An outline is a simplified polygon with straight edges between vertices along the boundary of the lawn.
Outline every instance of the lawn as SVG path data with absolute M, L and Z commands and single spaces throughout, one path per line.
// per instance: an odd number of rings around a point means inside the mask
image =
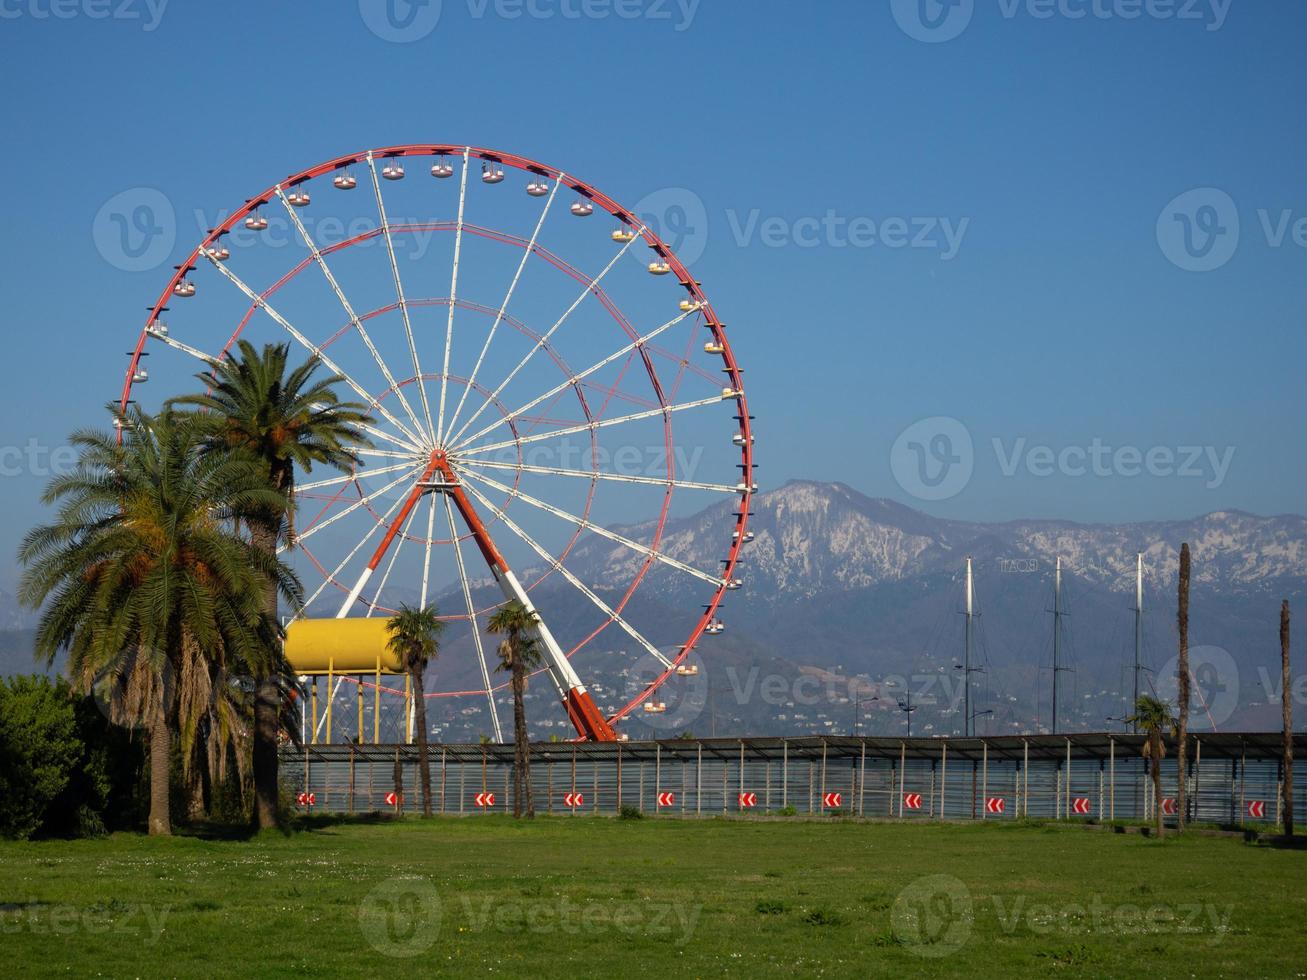
M 104 840 L 0 844 L 0 946 L 9 975 L 242 976 L 426 974 L 524 976 L 946 976 L 964 973 L 988 976 L 1289 976 L 1307 971 L 1307 852 L 1277 850 L 1229 839 L 1158 840 L 1065 827 L 776 821 L 541 819 L 529 824 L 494 817 L 321 824 L 292 834 L 245 841 L 183 837 L 166 840 L 120 835 Z

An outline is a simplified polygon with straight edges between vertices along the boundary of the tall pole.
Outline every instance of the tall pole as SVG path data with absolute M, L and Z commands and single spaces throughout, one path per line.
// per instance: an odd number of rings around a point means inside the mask
M 1178 682 L 1177 709 L 1178 722 L 1177 745 L 1177 829 L 1182 832 L 1187 822 L 1188 790 L 1187 784 L 1188 770 L 1188 725 L 1190 709 L 1189 633 L 1189 601 L 1191 570 L 1191 553 L 1187 543 L 1182 543 L 1179 559 L 1178 606 L 1177 620 L 1179 645 L 1177 665 Z
M 971 683 L 970 676 L 972 671 L 971 662 L 973 631 L 974 598 L 972 559 L 969 555 L 966 559 L 965 580 L 965 637 L 964 670 L 964 736 L 970 737 L 972 733 L 971 700 Z
M 1055 574 L 1053 644 L 1053 681 L 1052 704 L 1052 733 L 1056 734 L 1058 729 L 1059 684 L 1060 662 L 1061 604 L 1062 560 L 1058 556 L 1055 563 Z
M 1133 718 L 1137 712 L 1137 705 L 1140 694 L 1140 680 L 1142 645 L 1143 583 L 1143 554 L 1137 553 L 1136 585 L 1135 628 L 1134 657 L 1133 696 L 1128 715 Z M 1132 732 L 1138 733 L 1138 724 L 1136 720 L 1132 724 Z
M 1294 834 L 1293 787 L 1293 735 L 1292 704 L 1290 696 L 1290 605 L 1287 599 L 1282 602 L 1280 621 L 1280 633 L 1282 661 L 1282 680 L 1281 691 L 1283 734 L 1283 827 L 1285 835 L 1290 837 Z

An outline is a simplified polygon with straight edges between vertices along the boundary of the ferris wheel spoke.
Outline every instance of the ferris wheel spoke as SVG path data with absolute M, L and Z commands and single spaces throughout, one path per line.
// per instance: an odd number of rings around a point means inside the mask
M 381 598 L 384 593 L 390 576 L 405 541 L 408 537 L 409 531 L 417 513 L 417 508 L 413 508 L 406 520 L 401 534 L 388 560 L 386 569 L 378 586 L 372 598 L 368 603 L 368 610 L 365 618 L 371 618 L 377 609 Z
M 452 339 L 455 311 L 457 302 L 459 269 L 463 236 L 470 149 L 465 148 L 463 157 L 451 276 L 450 297 L 442 372 L 440 382 L 440 395 L 436 430 L 436 442 L 439 444 L 443 438 L 448 379 L 452 346 Z
M 359 456 L 402 459 L 416 459 L 422 455 L 413 451 L 403 452 L 391 450 L 385 450 L 368 447 L 364 447 L 350 446 L 350 451 Z
M 642 635 L 619 613 L 613 609 L 562 564 L 561 559 L 555 558 L 474 486 L 468 484 L 466 488 L 501 521 L 544 560 L 550 567 L 557 570 L 572 585 L 604 614 L 608 621 L 616 623 L 634 640 L 666 667 L 670 669 L 675 665 L 660 651 Z
M 342 519 L 362 507 L 368 504 L 377 497 L 392 490 L 401 483 L 413 478 L 422 472 L 422 465 L 416 465 L 393 481 L 367 495 L 363 496 L 335 515 L 300 532 L 297 536 L 297 541 L 302 542 L 318 532 Z M 285 550 L 283 546 L 279 551 Z
M 426 421 L 426 434 L 434 440 L 434 430 L 426 387 L 415 342 L 391 232 L 373 155 L 369 150 L 366 160 L 370 172 L 382 230 L 406 337 L 414 369 L 415 381 L 419 388 Z
M 720 395 L 689 402 L 659 407 L 645 411 L 563 428 L 534 433 L 512 440 L 478 446 L 460 451 L 460 456 L 489 452 L 524 444 L 538 442 L 631 422 L 652 418 L 703 406 L 720 404 L 722 400 Z
M 404 501 L 402 497 L 395 501 L 380 521 L 376 522 L 363 537 L 349 552 L 329 575 L 325 576 L 323 581 L 301 609 L 306 610 L 316 601 L 329 584 L 333 582 L 381 528 L 386 526 L 394 512 L 400 508 Z M 344 618 L 354 599 L 354 593 L 351 593 L 338 613 L 336 618 Z M 350 508 L 352 510 L 361 505 L 361 501 Z M 300 536 L 300 540 L 309 535 L 307 533 Z M 315 526 L 321 528 L 325 524 Z
M 172 348 L 204 362 L 211 367 L 215 367 L 221 363 L 221 358 L 215 357 L 171 337 L 157 332 L 149 332 L 152 338 Z
M 589 376 L 629 354 L 647 343 L 655 337 L 676 325 L 691 315 L 692 311 L 683 313 L 587 368 L 579 373 L 572 376 L 548 391 L 515 410 L 495 420 L 477 432 L 457 443 L 455 448 L 468 445 L 492 431 L 500 425 L 512 422 L 528 411 L 565 390 L 576 385 Z M 475 418 L 474 416 L 454 439 L 458 439 Z
M 377 476 L 412 468 L 414 464 L 410 461 L 363 472 L 353 472 L 303 484 L 296 484 L 295 493 L 302 493 L 352 481 L 358 479 Z
M 452 503 L 447 493 L 444 498 L 457 567 L 468 616 L 469 625 L 472 634 L 488 704 L 494 734 L 496 742 L 502 742 L 503 738 L 490 680 L 487 661 L 472 599 L 470 585 L 462 555 L 459 534 L 454 520 Z
M 429 503 L 425 551 L 423 563 L 423 569 L 419 608 L 426 609 L 428 604 L 431 558 L 433 547 L 435 511 L 436 507 L 434 495 L 429 494 Z
M 290 204 L 282 188 L 279 184 L 275 190 L 309 251 L 331 287 L 351 323 L 360 336 L 375 362 L 382 372 L 388 385 L 397 395 L 415 429 L 422 432 L 422 425 L 387 364 L 381 356 L 372 339 L 351 305 L 327 263 L 324 256 L 300 218 L 297 209 Z
M 519 489 L 515 489 L 482 474 L 462 470 L 459 474 L 465 480 L 478 481 L 494 489 L 520 499 L 536 508 L 551 514 L 584 530 L 588 530 L 643 555 L 715 586 L 720 586 L 725 582 L 722 578 L 703 571 L 670 556 L 664 552 L 655 550 L 567 511 L 538 499 Z
M 555 332 L 560 328 L 587 297 L 593 294 L 600 283 L 622 258 L 635 240 L 643 234 L 646 228 L 642 225 L 632 240 L 625 243 L 605 268 L 594 278 L 587 282 L 586 287 L 573 303 L 544 335 L 539 338 L 535 344 L 502 381 L 488 399 L 477 408 L 464 426 L 464 430 L 471 425 L 488 406 L 494 403 L 504 389 L 529 362 L 536 352 L 546 345 Z M 462 431 L 453 437 L 456 441 Z
M 355 422 L 353 426 L 361 431 L 376 438 L 408 450 L 410 455 L 419 455 L 422 451 L 419 446 L 391 433 L 368 424 Z M 326 406 L 319 403 L 309 406 L 316 411 L 322 411 Z M 357 454 L 360 449 L 370 448 L 366 446 L 352 447 L 348 447 Z
M 546 475 L 563 476 L 582 479 L 657 486 L 684 489 L 709 491 L 737 495 L 743 492 L 738 485 L 720 484 L 688 481 L 667 477 L 650 477 L 612 473 L 594 470 L 575 470 L 514 462 L 502 462 L 476 459 L 460 458 L 453 464 L 457 467 L 481 467 Z
M 529 242 L 523 252 L 522 257 L 510 284 L 506 295 L 488 332 L 467 384 L 462 393 L 450 420 L 449 429 L 454 431 L 468 394 L 474 386 L 479 372 L 494 336 L 505 315 L 529 258 L 533 254 L 537 240 L 563 180 L 563 174 L 560 173 L 546 201 Z M 464 168 L 466 174 L 466 161 Z
M 224 263 L 211 255 L 206 255 L 209 262 L 229 281 L 245 294 L 250 301 L 266 313 L 332 372 L 340 377 L 356 394 L 367 402 L 369 409 L 376 409 L 397 429 L 416 443 L 423 443 L 424 440 L 415 435 L 386 408 L 377 398 L 370 395 L 351 375 L 346 372 L 323 350 L 312 342 Z

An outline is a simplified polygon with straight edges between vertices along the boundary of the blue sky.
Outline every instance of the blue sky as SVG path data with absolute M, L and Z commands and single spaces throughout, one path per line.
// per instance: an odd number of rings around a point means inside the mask
M 7 521 L 0 546 L 11 551 L 41 511 L 36 501 L 52 451 L 114 395 L 146 310 L 197 233 L 197 217 L 229 209 L 287 174 L 347 151 L 404 142 L 459 141 L 519 152 L 571 171 L 630 205 L 643 201 L 686 255 L 730 328 L 758 420 L 758 481 L 765 489 L 795 477 L 836 480 L 940 514 L 986 520 L 1042 515 L 1094 522 L 1172 518 L 1232 507 L 1264 513 L 1303 512 L 1307 275 L 1307 183 L 1301 115 L 1307 11 L 1299 4 L 1107 0 L 811 3 L 631 0 L 447 0 L 435 10 L 385 2 L 200 4 L 70 1 L 6 0 L 1 6 L 5 212 L 0 238 L 10 368 L 0 436 Z M 110 200 L 137 187 L 158 190 L 176 213 L 174 247 L 150 268 L 131 272 L 94 222 Z

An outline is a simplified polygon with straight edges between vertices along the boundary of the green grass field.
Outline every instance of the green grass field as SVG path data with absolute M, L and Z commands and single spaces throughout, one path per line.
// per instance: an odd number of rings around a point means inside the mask
M 104 840 L 0 844 L 0 948 L 8 975 L 240 976 L 425 974 L 523 976 L 947 976 L 965 973 L 988 976 L 1303 976 L 1307 966 L 1307 854 L 1206 837 L 1163 841 L 1066 827 L 773 821 L 542 819 L 530 824 L 488 818 L 330 824 L 290 835 L 244 841 L 118 835 Z

